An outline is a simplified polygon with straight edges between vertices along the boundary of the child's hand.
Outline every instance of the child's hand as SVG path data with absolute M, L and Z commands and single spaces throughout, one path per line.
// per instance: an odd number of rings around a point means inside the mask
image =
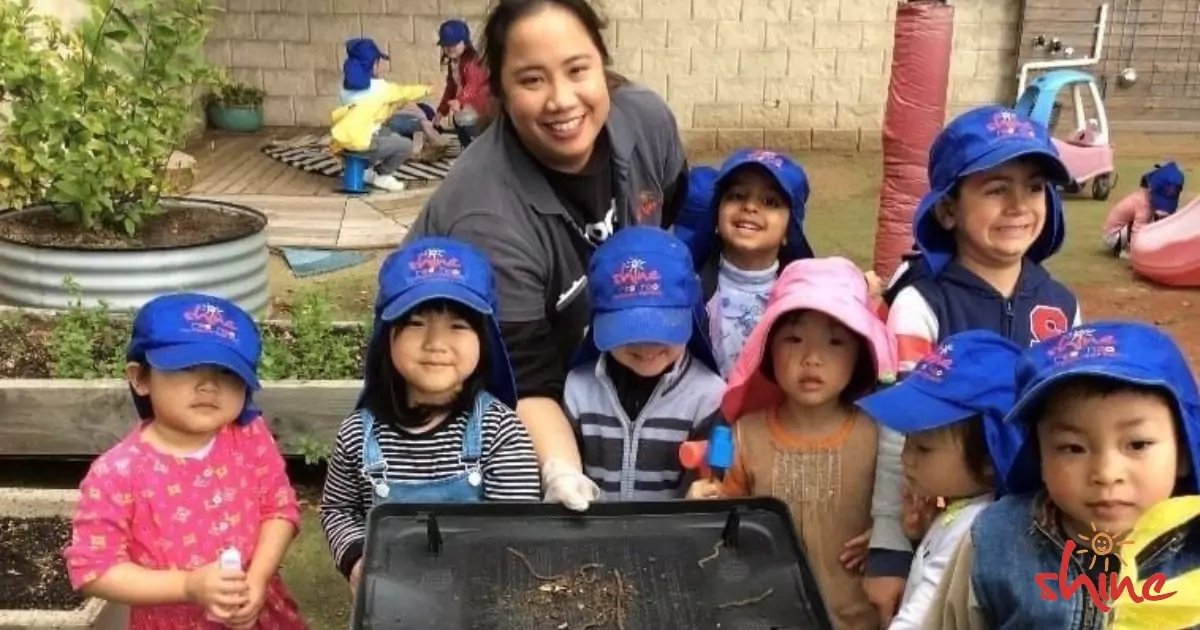
M 875 607 L 879 616 L 881 629 L 889 626 L 898 609 L 899 604 L 905 588 L 906 582 L 905 578 L 890 576 L 864 577 L 863 588 L 867 595 L 868 599 Z
M 363 559 L 361 557 L 354 565 L 349 577 L 349 582 L 352 592 L 356 590 L 361 580 Z
M 902 527 L 905 534 L 912 540 L 921 540 L 933 522 L 942 511 L 938 506 L 936 498 L 926 498 L 913 495 L 905 488 L 902 497 Z
M 864 533 L 851 539 L 844 544 L 843 551 L 839 556 L 839 560 L 848 571 L 855 572 L 861 572 L 865 569 L 865 565 L 869 550 L 869 541 L 873 530 L 869 529 Z
M 868 293 L 872 300 L 877 302 L 882 300 L 884 289 L 884 285 L 882 281 L 874 271 L 868 271 L 864 274 L 868 287 Z
M 693 500 L 716 499 L 721 498 L 720 484 L 714 480 L 710 479 L 699 480 L 692 483 L 685 498 Z
M 235 613 L 249 601 L 248 593 L 249 589 L 244 572 L 237 570 L 222 570 L 217 561 L 193 570 L 187 574 L 185 585 L 186 594 L 189 600 L 201 605 L 211 617 L 223 623 L 228 623 Z
M 234 630 L 249 630 L 254 627 L 264 605 L 269 578 L 265 579 L 247 579 L 247 601 L 243 606 L 236 610 L 230 619 L 225 623 Z

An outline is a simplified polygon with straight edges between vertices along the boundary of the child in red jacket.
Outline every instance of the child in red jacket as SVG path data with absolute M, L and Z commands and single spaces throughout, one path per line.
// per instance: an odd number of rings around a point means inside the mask
M 438 43 L 442 50 L 442 62 L 447 68 L 447 77 L 445 89 L 437 110 L 443 129 L 453 127 L 464 149 L 482 130 L 481 119 L 490 116 L 491 104 L 491 94 L 488 85 L 488 73 L 481 63 L 480 57 L 471 43 L 469 26 L 461 20 L 447 20 L 440 25 Z

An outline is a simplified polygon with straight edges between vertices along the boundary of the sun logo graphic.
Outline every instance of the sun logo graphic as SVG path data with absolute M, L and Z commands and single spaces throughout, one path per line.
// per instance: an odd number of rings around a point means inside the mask
M 1162 593 L 1167 577 L 1161 573 L 1153 574 L 1138 586 L 1129 575 L 1121 575 L 1120 569 L 1127 565 L 1119 552 L 1120 548 L 1134 542 L 1102 529 L 1097 529 L 1094 523 L 1090 523 L 1091 535 L 1078 534 L 1078 538 L 1087 543 L 1088 547 L 1082 548 L 1072 539 L 1065 540 L 1058 573 L 1044 572 L 1035 574 L 1034 579 L 1044 601 L 1070 600 L 1079 590 L 1084 590 L 1097 609 L 1107 614 L 1114 603 L 1124 595 L 1134 603 L 1165 600 L 1177 593 L 1173 592 Z M 1099 565 L 1100 569 L 1098 582 L 1091 577 Z M 1057 588 L 1050 587 L 1053 582 Z

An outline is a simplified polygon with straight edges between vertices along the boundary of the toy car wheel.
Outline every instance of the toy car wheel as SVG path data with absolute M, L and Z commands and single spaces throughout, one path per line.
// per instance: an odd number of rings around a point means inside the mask
M 1099 201 L 1104 201 L 1108 199 L 1112 190 L 1114 182 L 1111 174 L 1106 174 L 1096 177 L 1092 182 L 1092 198 Z
M 1062 192 L 1073 195 L 1078 193 L 1082 191 L 1082 186 L 1079 182 L 1072 180 L 1071 182 L 1061 185 Z

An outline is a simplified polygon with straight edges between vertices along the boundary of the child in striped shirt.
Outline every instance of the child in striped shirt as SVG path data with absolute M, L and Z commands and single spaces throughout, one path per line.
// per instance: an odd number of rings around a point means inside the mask
M 541 497 L 539 467 L 531 440 L 513 409 L 517 399 L 507 353 L 498 330 L 493 272 L 484 254 L 467 244 L 447 238 L 421 238 L 390 256 L 380 270 L 374 330 L 366 352 L 364 388 L 356 411 L 341 423 L 321 500 L 321 524 L 338 567 L 354 588 L 360 582 L 367 512 L 373 506 L 388 502 L 538 501 Z
M 677 237 L 656 227 L 628 227 L 611 236 L 593 255 L 587 276 L 594 319 L 575 368 L 567 375 L 564 391 L 564 405 L 578 438 L 585 474 L 598 485 L 600 495 L 607 500 L 656 500 L 681 498 L 686 489 L 678 448 L 685 440 L 704 439 L 717 413 L 724 386 L 698 320 L 700 312 L 700 284 L 686 246 Z M 548 467 L 544 474 L 548 480 L 559 472 Z

